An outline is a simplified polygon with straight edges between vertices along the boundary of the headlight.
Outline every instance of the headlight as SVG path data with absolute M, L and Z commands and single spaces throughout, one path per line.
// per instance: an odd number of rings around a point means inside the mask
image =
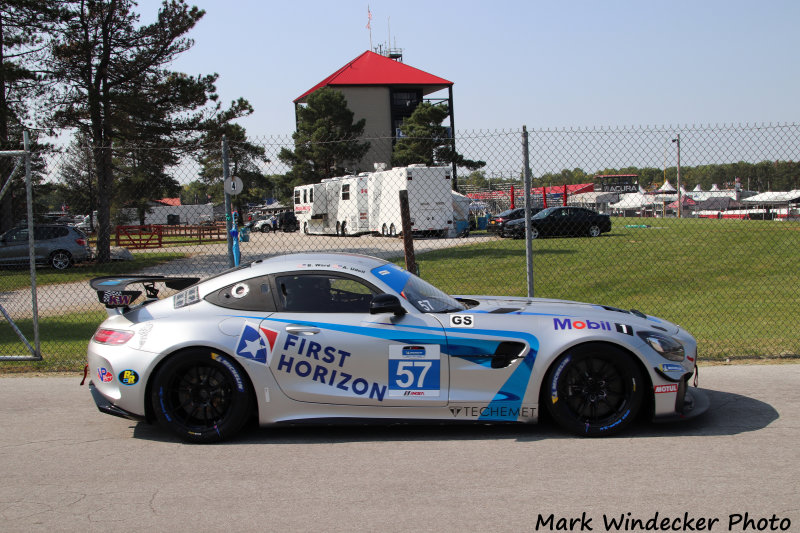
M 671 361 L 680 362 L 684 360 L 685 356 L 684 348 L 680 343 L 673 339 L 656 333 L 648 332 L 638 332 L 638 335 L 663 357 Z

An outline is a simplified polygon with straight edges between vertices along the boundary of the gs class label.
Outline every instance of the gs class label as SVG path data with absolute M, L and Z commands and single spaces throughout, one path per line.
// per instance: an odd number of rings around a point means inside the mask
M 393 397 L 403 397 L 407 398 L 420 397 L 439 397 L 441 388 L 441 368 L 440 349 L 439 345 L 390 345 L 389 349 L 388 374 L 388 396 Z
M 450 327 L 467 328 L 472 328 L 474 325 L 474 315 L 454 314 L 450 316 Z

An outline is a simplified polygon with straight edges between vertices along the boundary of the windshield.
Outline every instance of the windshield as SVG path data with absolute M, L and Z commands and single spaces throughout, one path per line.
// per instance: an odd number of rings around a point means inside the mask
M 396 292 L 410 303 L 418 310 L 425 313 L 444 313 L 465 310 L 465 306 L 447 294 L 427 282 L 394 264 L 387 264 L 373 269 L 371 273 L 388 285 Z
M 546 208 L 532 216 L 532 218 L 539 219 L 547 217 L 547 216 L 558 208 L 554 207 L 549 207 L 551 208 Z

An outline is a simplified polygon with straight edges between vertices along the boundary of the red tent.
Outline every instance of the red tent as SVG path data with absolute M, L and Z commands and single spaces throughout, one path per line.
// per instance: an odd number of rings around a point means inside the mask
M 681 206 L 694 206 L 698 204 L 690 197 L 685 196 L 681 196 Z M 677 200 L 667 205 L 667 209 L 676 209 L 678 206 L 678 202 Z

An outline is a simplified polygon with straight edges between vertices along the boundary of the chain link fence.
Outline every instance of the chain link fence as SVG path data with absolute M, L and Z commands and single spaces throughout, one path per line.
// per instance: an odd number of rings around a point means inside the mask
M 76 370 L 84 364 L 86 345 L 106 312 L 87 282 L 92 277 L 133 273 L 208 277 L 231 267 L 236 247 L 242 263 L 291 252 L 348 252 L 376 256 L 405 264 L 398 193 L 407 190 L 416 263 L 420 276 L 452 294 L 526 295 L 531 286 L 536 297 L 576 300 L 639 310 L 683 325 L 698 338 L 701 357 L 721 359 L 748 356 L 792 356 L 800 353 L 800 274 L 797 251 L 800 246 L 800 124 L 530 130 L 524 147 L 522 130 L 459 132 L 454 149 L 468 160 L 484 163 L 476 170 L 435 164 L 440 139 L 402 139 L 433 158 L 398 163 L 392 139 L 369 137 L 359 139 L 379 161 L 360 161 L 348 145 L 357 141 L 321 140 L 299 147 L 290 136 L 229 140 L 229 169 L 242 185 L 230 202 L 237 219 L 226 220 L 221 142 L 184 154 L 127 146 L 114 146 L 114 184 L 110 200 L 110 262 L 82 258 L 78 249 L 87 247 L 72 235 L 36 240 L 37 294 L 42 361 L 34 363 L 0 362 L 0 370 Z M 84 234 L 93 258 L 98 257 L 97 176 L 91 149 L 77 143 L 61 149 L 38 153 L 35 163 L 34 210 L 37 226 L 72 225 Z M 0 302 L 9 318 L 0 322 L 0 357 L 27 353 L 25 346 L 11 326 L 12 321 L 26 337 L 33 337 L 33 312 L 27 241 L 18 247 L 22 228 L 15 228 L 3 237 L 0 277 Z M 531 233 L 525 229 L 525 147 L 529 153 Z M 13 188 L 15 220 L 25 211 L 25 200 Z M 532 251 L 532 278 L 526 270 L 526 242 Z M 237 246 L 230 243 L 228 224 L 238 231 Z M 8 266 L 23 250 L 21 266 Z M 173 161 L 165 171 L 153 161 Z M 301 153 L 310 160 L 291 160 Z

